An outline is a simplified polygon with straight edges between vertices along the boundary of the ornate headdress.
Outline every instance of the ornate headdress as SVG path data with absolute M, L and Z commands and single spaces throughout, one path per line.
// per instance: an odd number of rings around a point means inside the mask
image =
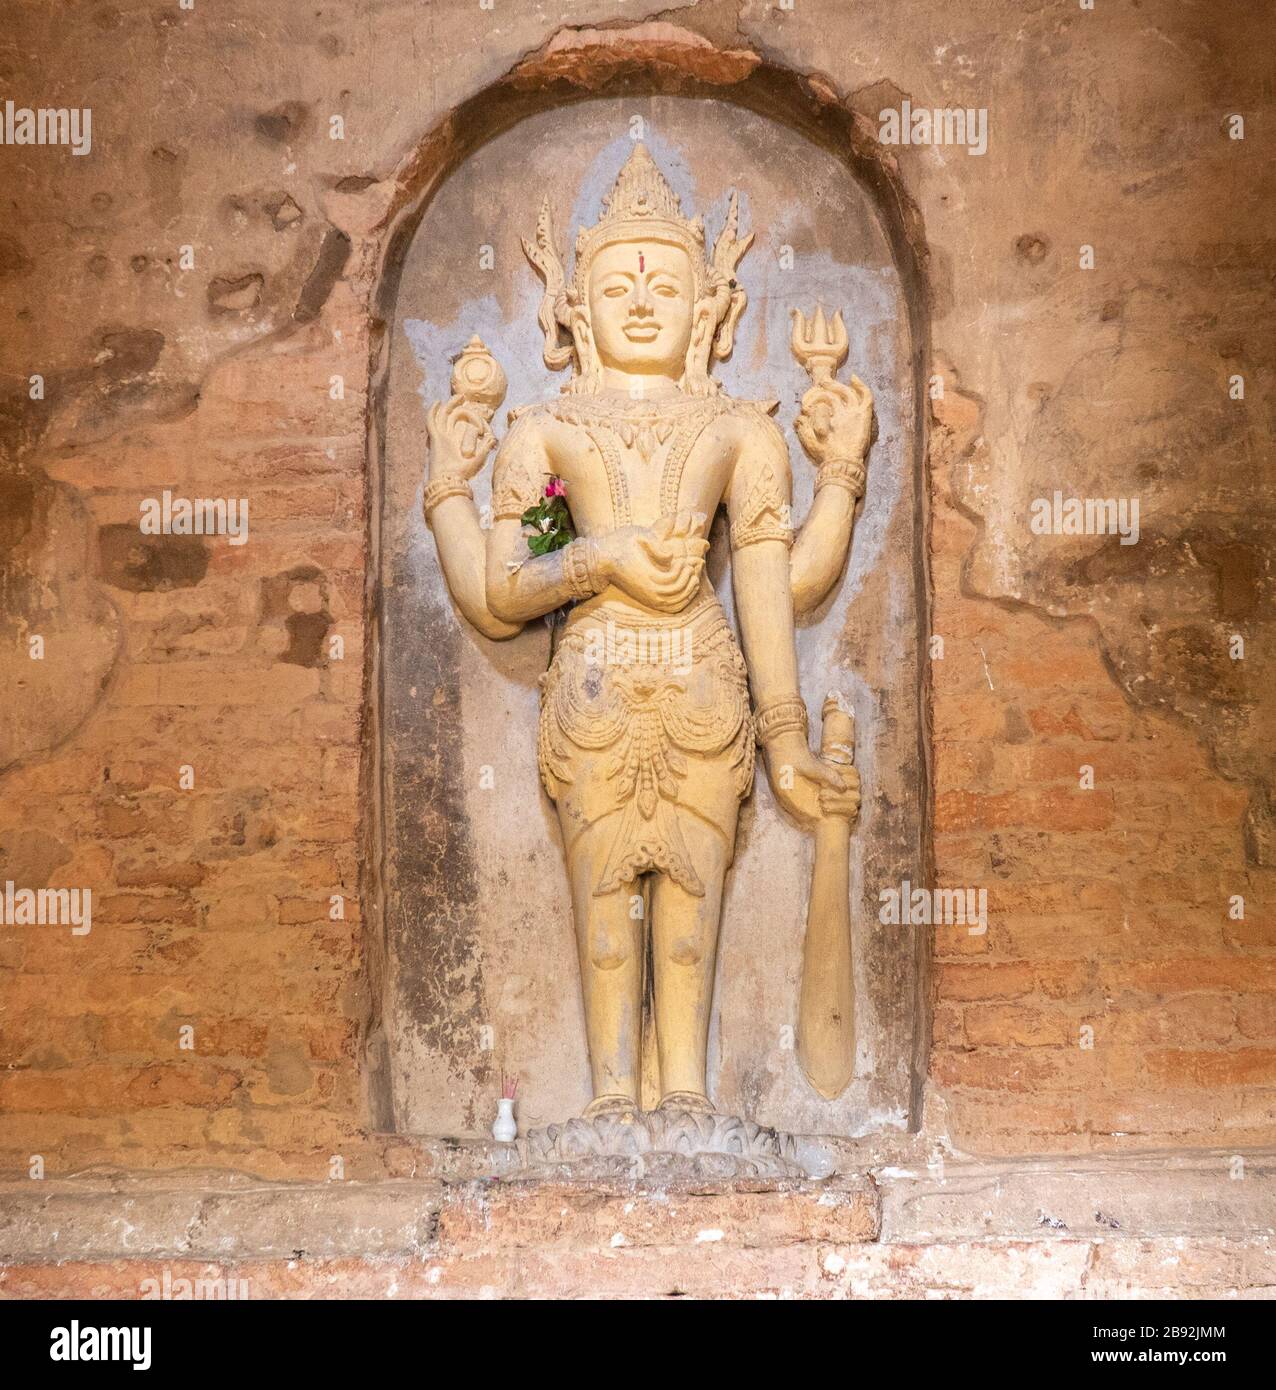
M 595 253 L 605 245 L 642 238 L 670 241 L 683 247 L 691 260 L 699 291 L 704 281 L 704 226 L 702 217 L 687 219 L 682 216 L 680 201 L 651 158 L 644 145 L 638 144 L 621 170 L 611 191 L 602 201 L 602 214 L 593 228 L 580 228 L 576 242 L 574 282 L 578 296 L 585 295 L 589 265 Z
M 710 259 L 706 262 L 703 218 L 684 218 L 679 200 L 642 144 L 638 144 L 621 170 L 610 193 L 603 200 L 600 218 L 593 227 L 578 230 L 573 276 L 569 285 L 556 247 L 549 200 L 544 200 L 537 222 L 535 242 L 522 241 L 525 253 L 547 286 L 538 318 L 545 335 L 544 360 L 551 369 L 559 370 L 576 359 L 579 370 L 589 366 L 579 360 L 579 343 L 564 343 L 560 329 L 573 333 L 573 310 L 585 302 L 589 267 L 597 251 L 608 244 L 645 238 L 669 241 L 686 249 L 693 268 L 697 298 L 708 296 L 715 301 L 717 322 L 711 355 L 724 359 L 731 352 L 734 328 L 745 305 L 745 295 L 734 280 L 736 268 L 754 239 L 752 234 L 739 240 L 737 194 L 732 193 L 727 219 Z M 707 358 L 700 369 L 707 375 Z

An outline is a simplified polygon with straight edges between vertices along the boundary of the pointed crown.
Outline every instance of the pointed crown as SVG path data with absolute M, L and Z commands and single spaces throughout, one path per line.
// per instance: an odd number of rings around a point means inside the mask
M 638 144 L 624 166 L 604 204 L 596 226 L 578 231 L 573 281 L 569 286 L 554 234 L 551 205 L 547 196 L 540 207 L 533 240 L 522 240 L 523 251 L 546 285 L 537 316 L 544 335 L 543 358 L 552 371 L 573 364 L 578 375 L 566 390 L 598 390 L 596 364 L 575 341 L 563 342 L 563 329 L 572 336 L 575 310 L 586 300 L 589 264 L 600 247 L 617 241 L 666 240 L 683 247 L 691 259 L 697 298 L 706 297 L 716 318 L 713 338 L 705 351 L 720 360 L 730 356 L 736 327 L 748 298 L 736 279 L 737 268 L 754 240 L 753 232 L 741 237 L 738 197 L 732 192 L 724 226 L 707 258 L 703 218 L 683 218 L 679 200 L 642 145 Z M 694 394 L 710 394 L 718 388 L 709 375 L 707 358 L 687 367 Z
M 577 290 L 584 293 L 589 263 L 603 245 L 640 238 L 668 240 L 684 247 L 690 258 L 698 284 L 704 281 L 704 226 L 701 217 L 690 219 L 683 217 L 679 198 L 669 185 L 644 146 L 640 142 L 622 168 L 611 191 L 602 201 L 602 213 L 593 228 L 581 228 L 577 238 L 574 274 Z

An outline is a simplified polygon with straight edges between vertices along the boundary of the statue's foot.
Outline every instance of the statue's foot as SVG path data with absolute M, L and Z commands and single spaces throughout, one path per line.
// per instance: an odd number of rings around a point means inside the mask
M 640 1108 L 637 1101 L 630 1097 L 617 1094 L 604 1094 L 591 1102 L 582 1113 L 583 1119 L 592 1119 L 605 1116 L 617 1116 L 629 1113 L 637 1113 Z
M 664 1095 L 657 1108 L 662 1111 L 677 1110 L 710 1114 L 716 1113 L 715 1107 L 706 1095 L 695 1091 L 673 1091 Z

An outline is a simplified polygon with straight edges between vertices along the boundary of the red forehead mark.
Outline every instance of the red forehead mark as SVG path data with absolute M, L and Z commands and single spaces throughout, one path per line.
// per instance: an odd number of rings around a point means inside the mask
M 639 255 L 639 266 L 640 274 L 644 269 L 644 257 L 642 252 L 640 250 Z

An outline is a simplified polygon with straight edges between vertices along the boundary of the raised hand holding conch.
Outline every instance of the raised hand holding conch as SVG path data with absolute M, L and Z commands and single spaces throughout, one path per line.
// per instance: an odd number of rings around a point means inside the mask
M 507 383 L 504 372 L 478 336 L 474 335 L 454 362 L 451 379 L 452 395 L 447 401 L 437 403 L 427 411 L 426 424 L 430 448 L 430 474 L 432 478 L 449 477 L 471 478 L 481 471 L 496 441 L 490 427 L 493 416 L 505 398 Z

